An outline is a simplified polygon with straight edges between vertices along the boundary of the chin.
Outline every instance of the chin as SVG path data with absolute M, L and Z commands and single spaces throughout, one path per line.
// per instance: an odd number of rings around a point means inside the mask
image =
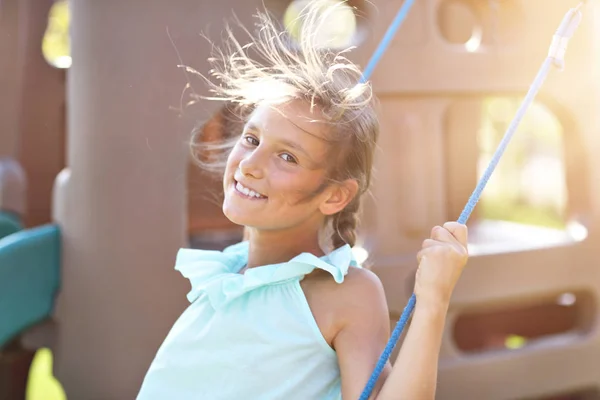
M 257 221 L 260 217 L 255 212 L 253 213 L 249 211 L 241 209 L 239 207 L 227 204 L 227 201 L 224 201 L 222 211 L 226 218 L 236 225 L 247 226 L 256 226 Z

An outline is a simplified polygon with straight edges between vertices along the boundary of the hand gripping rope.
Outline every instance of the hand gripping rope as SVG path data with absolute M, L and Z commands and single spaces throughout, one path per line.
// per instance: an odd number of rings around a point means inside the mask
M 493 157 L 459 217 L 457 222 L 465 224 L 476 205 L 480 196 L 528 108 L 533 101 L 553 65 L 562 71 L 564 65 L 564 57 L 568 43 L 582 19 L 582 7 L 588 0 L 583 0 L 578 6 L 568 11 L 554 35 L 547 58 L 545 59 L 514 118 L 508 128 Z M 397 342 L 415 307 L 416 301 L 414 292 L 408 302 L 374 370 L 361 395 L 359 400 L 367 400 L 371 394 L 376 383 Z M 415 0 L 406 0 L 388 29 L 365 69 L 363 76 L 363 81 L 368 80 L 378 62 L 388 47 L 396 32 L 403 22 Z

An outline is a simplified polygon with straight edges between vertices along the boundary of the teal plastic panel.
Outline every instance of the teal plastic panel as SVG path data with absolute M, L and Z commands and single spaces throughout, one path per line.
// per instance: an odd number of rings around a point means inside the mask
M 61 243 L 60 230 L 58 226 L 50 224 L 30 229 L 22 230 L 0 239 L 0 347 L 4 346 L 7 342 L 32 326 L 50 317 L 54 307 L 55 298 L 60 286 Z

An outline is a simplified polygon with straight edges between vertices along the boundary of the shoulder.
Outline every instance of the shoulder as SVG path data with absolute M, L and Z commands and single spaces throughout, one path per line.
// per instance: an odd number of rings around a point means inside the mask
M 340 285 L 344 291 L 353 291 L 356 293 L 361 293 L 367 295 L 382 295 L 384 290 L 382 282 L 376 274 L 370 270 L 362 268 L 351 266 L 344 280 L 344 285 Z
M 335 316 L 337 329 L 356 323 L 371 323 L 375 320 L 388 320 L 388 309 L 383 284 L 375 273 L 366 269 L 351 266 L 342 283 L 337 283 L 323 271 L 318 272 L 307 279 L 320 295 L 318 300 L 326 302 L 331 312 Z
M 369 270 L 358 267 L 350 266 L 346 275 L 345 275 L 342 283 L 336 283 L 326 271 L 316 270 L 307 276 L 306 281 L 319 282 L 323 289 L 337 299 L 334 303 L 345 304 L 349 301 L 366 302 L 375 302 L 380 301 L 385 298 L 382 282 L 376 274 Z
M 342 330 L 381 332 L 385 335 L 389 332 L 389 317 L 387 305 L 382 283 L 376 274 L 368 270 L 351 266 L 344 277 L 343 282 L 337 283 L 328 272 L 321 270 L 315 270 L 301 281 L 301 285 L 312 312 L 322 333 L 327 341 L 333 346 L 333 341 Z
M 357 319 L 363 319 L 364 314 L 369 314 L 373 318 L 380 318 L 384 315 L 386 319 L 388 318 L 387 303 L 383 285 L 379 277 L 373 272 L 366 269 L 354 267 L 350 267 L 342 285 L 338 285 L 340 290 L 338 291 L 341 316 L 345 316 L 346 323 L 350 323 Z

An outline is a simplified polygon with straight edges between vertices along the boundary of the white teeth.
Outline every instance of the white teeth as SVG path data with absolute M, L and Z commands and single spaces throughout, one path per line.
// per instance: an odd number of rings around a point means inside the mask
M 263 196 L 258 193 L 254 191 L 243 186 L 241 183 L 237 182 L 236 185 L 236 189 L 240 192 L 248 196 L 257 197 L 255 198 L 260 198 Z

